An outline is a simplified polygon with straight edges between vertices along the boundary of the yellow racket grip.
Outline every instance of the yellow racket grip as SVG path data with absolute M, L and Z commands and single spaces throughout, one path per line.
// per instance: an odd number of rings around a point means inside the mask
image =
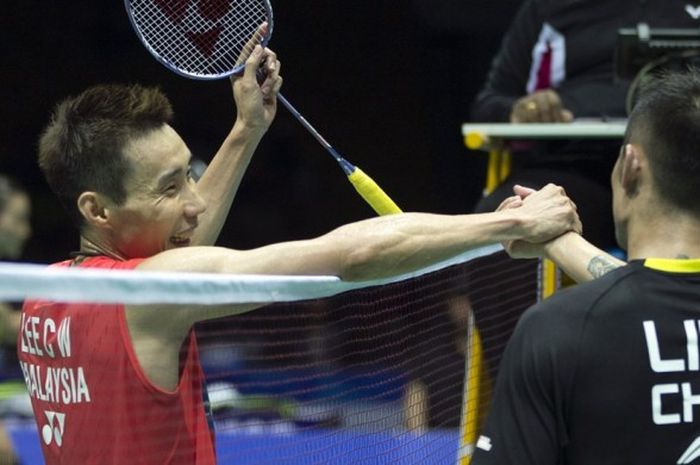
M 348 179 L 362 197 L 375 211 L 379 216 L 400 213 L 403 212 L 384 191 L 367 175 L 360 169 L 355 166 L 355 170 L 348 176 Z

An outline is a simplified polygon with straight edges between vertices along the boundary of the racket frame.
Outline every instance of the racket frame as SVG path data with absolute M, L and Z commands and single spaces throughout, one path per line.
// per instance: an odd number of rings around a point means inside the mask
M 220 73 L 200 74 L 185 71 L 173 64 L 154 49 L 144 36 L 134 17 L 131 4 L 135 2 L 153 2 L 153 0 L 124 0 L 124 5 L 132 28 L 142 44 L 155 59 L 169 70 L 183 77 L 191 79 L 208 81 L 222 79 L 241 72 L 245 66 L 245 61 L 229 70 Z M 260 0 L 263 4 L 266 13 L 268 25 L 268 29 L 261 42 L 262 47 L 267 46 L 271 38 L 274 25 L 273 10 L 269 0 Z M 198 0 L 190 0 L 187 7 L 189 8 Z M 236 0 L 230 0 L 232 3 Z

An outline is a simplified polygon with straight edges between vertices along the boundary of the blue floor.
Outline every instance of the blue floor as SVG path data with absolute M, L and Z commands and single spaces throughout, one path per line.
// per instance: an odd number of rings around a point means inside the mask
M 373 465 L 395 464 L 410 465 L 455 465 L 458 445 L 458 431 L 439 431 L 422 434 L 403 433 L 399 434 L 385 433 L 365 433 L 347 430 L 316 430 L 306 432 L 282 434 L 260 434 L 225 432 L 217 434 L 217 452 L 220 464 L 251 465 L 262 463 L 274 463 L 278 465 L 301 465 L 325 463 L 336 465 L 356 465 L 360 464 Z M 38 435 L 34 423 L 15 423 L 7 426 L 19 456 L 22 465 L 43 465 Z

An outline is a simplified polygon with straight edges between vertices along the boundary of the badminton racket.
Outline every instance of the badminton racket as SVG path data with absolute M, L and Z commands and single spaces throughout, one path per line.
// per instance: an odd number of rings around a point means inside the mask
M 245 66 L 245 62 L 256 44 L 267 45 L 271 37 L 274 22 L 271 4 L 268 0 L 125 0 L 125 7 L 134 30 L 146 49 L 162 64 L 170 70 L 186 78 L 206 80 L 222 79 L 241 72 Z M 285 97 L 278 93 L 278 99 L 311 134 L 337 162 L 362 198 L 380 215 L 400 213 L 400 209 L 382 189 L 366 174 L 339 154 Z M 268 27 L 260 27 L 266 23 Z

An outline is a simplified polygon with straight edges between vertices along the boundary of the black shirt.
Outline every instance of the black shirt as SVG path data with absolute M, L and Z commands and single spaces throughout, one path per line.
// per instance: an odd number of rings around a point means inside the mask
M 648 260 L 635 261 L 597 280 L 568 289 L 531 308 L 523 315 L 505 352 L 487 422 L 475 450 L 472 465 L 632 464 L 637 465 L 700 464 L 700 354 L 698 350 L 698 335 L 700 331 L 700 260 Z
M 618 28 L 635 26 L 642 21 L 654 28 L 672 27 L 679 28 L 697 28 L 700 23 L 688 10 L 697 4 L 681 0 L 526 0 L 522 5 L 504 39 L 500 49 L 493 62 L 486 82 L 472 106 L 472 120 L 486 122 L 505 122 L 509 120 L 510 111 L 515 100 L 536 90 L 535 81 L 546 53 L 551 67 L 547 80 L 560 96 L 565 107 L 572 111 L 575 117 L 625 117 L 626 82 L 614 82 L 613 65 Z

